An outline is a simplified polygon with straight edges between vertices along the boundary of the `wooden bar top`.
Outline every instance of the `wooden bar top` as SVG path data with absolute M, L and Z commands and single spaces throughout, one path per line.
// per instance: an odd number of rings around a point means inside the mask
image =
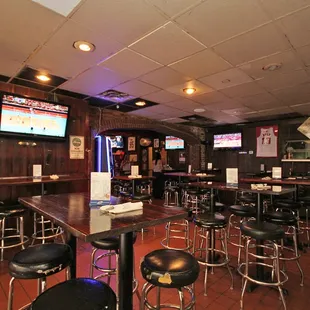
M 274 179 L 270 178 L 270 179 L 261 178 L 257 178 L 253 177 L 255 178 L 240 178 L 240 182 L 249 183 L 262 183 L 280 185 L 309 185 L 310 187 L 310 179 L 302 179 L 292 178 Z
M 155 177 L 153 176 L 147 176 L 135 177 L 131 177 L 133 178 L 126 176 L 114 176 L 113 179 L 116 180 L 121 180 L 125 181 L 134 180 L 142 180 L 151 179 L 155 179 Z
M 281 195 L 294 192 L 296 190 L 293 188 L 288 188 L 282 187 L 280 192 L 272 189 L 262 189 L 264 190 L 251 189 L 251 184 L 241 183 L 235 185 L 231 185 L 223 182 L 192 182 L 188 184 L 194 187 L 205 188 L 211 188 L 220 190 L 235 191 L 243 191 L 247 192 L 264 194 L 269 195 Z
M 50 176 L 43 176 L 40 178 L 29 177 L 25 176 L 17 177 L 0 177 L 0 186 L 6 186 L 23 185 L 49 183 L 68 182 L 84 180 L 88 180 L 88 178 L 84 175 L 59 175 L 59 179 L 51 179 Z
M 19 198 L 19 202 L 23 205 L 39 213 L 62 227 L 76 237 L 88 242 L 132 231 L 138 230 L 145 227 L 152 226 L 174 220 L 185 218 L 189 214 L 183 208 L 168 208 L 161 206 L 151 204 L 143 203 L 143 210 L 130 212 L 115 216 L 104 213 L 97 207 L 89 207 L 89 193 L 71 193 L 66 194 L 38 196 Z M 121 201 L 116 198 L 111 198 L 111 204 L 119 203 Z

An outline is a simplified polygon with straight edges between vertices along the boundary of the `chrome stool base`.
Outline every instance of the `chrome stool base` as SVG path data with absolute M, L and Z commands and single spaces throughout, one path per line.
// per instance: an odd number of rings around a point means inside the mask
M 161 304 L 160 301 L 160 289 L 162 288 L 149 283 L 145 283 L 142 289 L 142 293 L 141 300 L 140 310 L 144 310 L 146 306 L 146 308 L 152 310 L 157 310 L 163 308 L 176 309 L 185 310 L 189 310 L 194 309 L 195 303 L 194 285 L 181 287 L 182 288 L 175 288 L 178 292 L 180 303 L 180 305 L 170 304 Z M 150 291 L 155 288 L 156 288 L 157 292 L 156 293 L 156 305 L 151 305 L 147 298 L 147 297 L 150 292 Z M 184 294 L 183 290 L 184 290 L 189 294 L 190 300 L 185 306 L 184 302 L 185 304 L 184 298 Z

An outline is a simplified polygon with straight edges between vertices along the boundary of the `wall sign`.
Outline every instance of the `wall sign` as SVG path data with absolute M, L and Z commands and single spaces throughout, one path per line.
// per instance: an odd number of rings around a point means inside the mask
M 278 127 L 279 126 L 276 125 L 272 126 L 256 127 L 256 138 L 257 142 L 256 155 L 258 157 L 277 157 L 278 155 Z
M 128 137 L 128 151 L 135 151 L 136 138 L 134 137 Z
M 70 159 L 84 159 L 84 137 L 82 136 L 70 136 L 70 145 L 69 149 L 70 155 Z
M 154 148 L 159 148 L 159 139 L 154 139 L 153 142 Z

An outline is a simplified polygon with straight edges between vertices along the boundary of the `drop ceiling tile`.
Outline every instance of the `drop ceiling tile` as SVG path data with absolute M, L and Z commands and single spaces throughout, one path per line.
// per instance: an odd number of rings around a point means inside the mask
M 212 91 L 214 92 L 207 93 L 197 96 L 194 97 L 193 100 L 204 105 L 213 104 L 220 102 L 228 101 L 231 100 L 230 98 L 221 93 L 217 91 Z
M 96 66 L 79 75 L 75 78 L 68 81 L 60 86 L 61 89 L 63 89 L 75 92 L 82 93 L 89 95 L 94 96 L 108 89 L 112 88 L 129 79 L 129 78 L 121 75 L 117 73 L 103 68 L 98 66 Z
M 156 69 L 160 68 L 162 65 L 135 52 L 129 49 L 125 48 L 111 57 L 104 61 L 99 64 L 106 68 L 124 75 L 134 78 L 138 77 Z
M 204 0 L 194 0 L 190 1 L 186 0 L 168 0 L 170 1 L 164 0 L 146 0 L 150 3 L 159 9 L 163 12 L 170 17 L 172 17 L 181 13 L 195 6 L 203 1 Z
M 294 52 L 291 50 L 287 51 L 273 55 L 268 56 L 262 59 L 259 59 L 249 63 L 241 65 L 242 66 L 238 67 L 254 79 L 257 79 L 265 77 L 273 76 L 275 72 L 273 71 L 263 70 L 262 68 L 267 65 L 274 64 L 280 64 L 282 65 L 278 72 L 285 73 L 296 70 L 302 69 L 303 67 L 302 62 L 298 58 Z
M 237 101 L 241 103 L 243 105 L 255 110 L 259 110 L 273 106 L 279 106 L 283 105 L 283 103 L 268 92 L 264 92 L 264 93 L 257 94 L 255 95 L 237 98 Z
M 257 83 L 268 90 L 273 90 L 280 89 L 300 84 L 305 83 L 310 81 L 310 77 L 307 74 L 305 70 L 300 70 L 296 71 L 291 71 L 290 73 L 286 73 L 274 72 L 274 74 L 264 78 L 257 81 Z
M 225 94 L 227 96 L 233 98 L 240 97 L 244 97 L 258 94 L 266 92 L 263 88 L 254 82 L 248 82 L 250 83 L 246 83 L 228 88 L 222 89 L 221 92 Z
M 286 106 L 287 107 L 285 107 L 270 109 L 259 111 L 260 116 L 273 116 L 289 114 L 293 112 L 292 109 Z
M 210 75 L 230 68 L 232 66 L 222 58 L 209 49 L 206 49 L 170 65 L 171 68 L 183 74 L 191 76 L 194 78 L 198 78 Z
M 166 103 L 180 99 L 181 101 L 181 97 L 169 92 L 164 90 L 160 90 L 160 91 L 152 93 L 148 95 L 142 96 L 143 99 L 145 99 L 159 103 Z
M 212 46 L 255 27 L 264 24 L 270 20 L 256 1 L 232 0 L 224 0 L 220 1 L 216 0 L 208 0 L 210 1 L 205 1 L 188 12 L 185 13 L 176 19 L 177 22 L 193 36 L 208 46 Z
M 113 104 L 115 105 L 110 105 L 106 107 L 105 108 L 105 109 L 117 111 L 126 113 L 131 111 L 135 111 L 136 109 L 137 108 L 121 104 Z
M 233 38 L 214 47 L 215 52 L 231 63 L 235 65 L 242 64 L 246 62 L 270 55 L 279 52 L 292 48 L 288 41 L 282 33 L 272 24 L 268 24 L 261 27 L 241 35 L 237 37 Z
M 181 74 L 167 67 L 163 67 L 149 73 L 139 78 L 139 80 L 143 81 L 158 87 L 161 88 L 166 88 L 174 85 L 178 85 L 183 83 L 192 79 L 192 78 Z
M 119 85 L 118 85 L 115 87 L 113 89 L 126 93 L 130 95 L 138 97 L 149 94 L 155 92 L 159 90 L 160 89 L 156 87 L 146 83 L 136 80 L 132 80 Z
M 310 66 L 310 45 L 306 45 L 308 46 L 304 46 L 296 49 L 297 53 L 301 58 L 305 65 L 308 67 Z
M 117 42 L 104 36 L 98 35 L 98 33 L 91 31 L 78 24 L 73 21 L 67 21 L 55 34 L 39 52 L 30 60 L 29 65 L 35 68 L 48 70 L 50 73 L 67 78 L 73 77 L 85 70 L 101 61 L 112 54 L 124 47 Z M 93 52 L 87 53 L 77 50 L 72 46 L 75 41 L 81 40 L 81 38 L 84 40 L 95 44 L 96 48 Z
M 291 87 L 288 87 L 284 89 L 277 90 L 272 92 L 275 97 L 282 101 L 287 105 L 291 106 L 292 105 L 300 104 L 310 102 L 310 84 L 308 83 L 304 83 L 306 84 L 302 84 Z
M 224 110 L 222 110 L 223 113 L 234 116 L 238 116 L 243 115 L 248 113 L 253 112 L 253 110 L 247 107 L 241 107 L 237 108 Z
M 4 56 L 3 57 L 0 49 L 0 74 L 3 75 L 11 77 L 16 75 L 18 72 L 22 67 L 22 62 L 12 60 L 8 57 Z
M 183 99 L 179 100 L 167 103 L 165 105 L 178 109 L 183 110 L 181 111 L 189 112 L 192 114 L 194 113 L 194 109 L 203 108 L 204 108 L 202 105 L 191 100 L 187 99 Z
M 169 22 L 155 31 L 144 37 L 132 45 L 130 45 L 130 48 L 141 54 L 154 60 L 162 64 L 167 65 L 203 50 L 206 47 L 200 43 L 180 28 L 173 23 Z
M 206 85 L 202 83 L 197 80 L 192 80 L 187 82 L 186 82 L 179 85 L 176 85 L 166 88 L 166 90 L 177 95 L 191 99 L 195 97 L 196 96 L 206 93 L 212 92 L 214 90 L 213 89 Z M 191 95 L 189 95 L 183 92 L 183 89 L 187 88 L 194 88 L 197 90 Z
M 189 122 L 185 120 L 180 118 L 166 118 L 168 119 L 163 119 L 164 122 L 173 123 L 180 123 Z
M 2 0 L 0 3 L 0 9 L 1 15 L 0 26 L 1 58 L 5 57 L 11 61 L 23 62 L 37 49 L 39 45 L 44 43 L 52 33 L 65 19 L 64 17 L 31 1 L 7 0 Z
M 288 14 L 295 11 L 307 6 L 309 6 L 310 4 L 309 0 L 271 0 L 273 1 L 267 0 L 260 0 L 264 9 L 275 19 Z
M 98 33 L 101 33 L 118 41 L 126 45 L 129 45 L 142 36 L 158 27 L 168 20 L 155 8 L 142 0 L 116 0 L 112 1 L 88 0 L 82 5 L 71 18 Z
M 254 81 L 249 76 L 242 71 L 236 68 L 235 68 L 220 72 L 210 76 L 205 77 L 198 79 L 201 81 L 205 84 L 208 85 L 217 90 L 230 87 L 249 82 Z
M 226 101 L 214 104 L 210 104 L 204 107 L 206 109 L 210 111 L 215 111 L 220 112 L 226 110 L 241 108 L 245 107 L 242 104 L 235 100 L 234 100 L 231 99 Z
M 309 103 L 303 104 L 298 105 L 290 106 L 290 109 L 295 112 L 297 112 L 301 114 L 310 116 L 310 101 Z
M 186 116 L 188 113 L 185 112 L 168 106 L 161 104 L 162 105 L 151 106 L 153 107 L 146 108 L 143 110 L 147 110 L 148 113 L 152 113 L 165 115 L 167 117 L 177 117 Z
M 277 21 L 277 24 L 283 31 L 287 36 L 291 43 L 295 48 L 306 45 L 310 43 L 310 7 L 299 11 L 291 15 L 285 17 Z
M 68 16 L 73 10 L 81 1 L 82 0 L 69 0 L 63 1 L 45 0 L 31 0 L 47 8 L 64 16 Z

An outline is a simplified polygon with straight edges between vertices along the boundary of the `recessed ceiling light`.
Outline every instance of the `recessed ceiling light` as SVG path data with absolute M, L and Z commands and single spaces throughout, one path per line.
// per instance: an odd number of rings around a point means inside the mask
M 75 48 L 84 52 L 91 52 L 95 50 L 95 45 L 86 41 L 77 41 L 73 43 L 74 48 Z
M 274 71 L 279 69 L 283 66 L 282 65 L 281 63 L 271 63 L 273 64 L 269 64 L 263 67 L 262 70 L 267 71 Z
M 140 106 L 141 107 L 146 105 L 146 102 L 144 101 L 139 101 L 135 102 L 136 107 L 137 106 Z
M 194 88 L 184 88 L 183 91 L 185 93 L 188 95 L 190 95 L 194 93 L 195 91 L 196 93 L 196 89 Z
M 226 84 L 227 83 L 231 82 L 231 80 L 229 79 L 226 79 L 222 80 L 222 83 Z
M 45 74 L 38 74 L 40 75 L 36 75 L 36 78 L 40 80 L 41 81 L 46 82 L 51 80 L 51 78 Z
M 193 110 L 195 111 L 193 112 L 200 113 L 205 112 L 205 109 L 201 108 L 197 108 Z

